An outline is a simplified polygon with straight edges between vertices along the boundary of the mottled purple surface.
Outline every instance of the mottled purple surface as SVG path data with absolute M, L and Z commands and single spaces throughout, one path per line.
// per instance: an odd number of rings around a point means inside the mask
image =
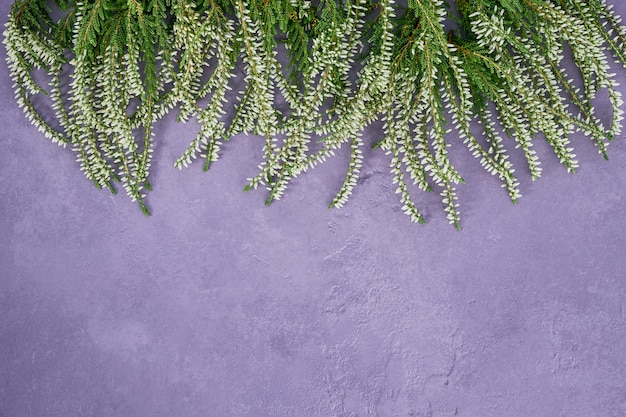
M 605 162 L 586 138 L 573 139 L 582 165 L 576 175 L 567 174 L 544 144 L 537 142 L 544 162 L 544 177 L 535 184 L 521 174 L 523 198 L 514 207 L 498 184 L 459 146 L 451 149 L 468 184 L 460 187 L 463 232 L 448 225 L 436 196 L 417 194 L 419 206 L 427 211 L 428 225 L 414 225 L 401 213 L 388 170 L 388 157 L 375 150 L 366 155 L 363 180 L 345 209 L 325 209 L 345 175 L 345 154 L 298 179 L 280 202 L 264 207 L 264 192 L 240 192 L 259 161 L 260 139 L 242 136 L 224 146 L 221 160 L 205 175 L 198 164 L 180 172 L 171 166 L 195 132 L 193 125 L 176 124 L 171 118 L 160 124 L 149 201 L 154 216 L 147 218 L 123 196 L 96 190 L 78 171 L 73 155 L 47 141 L 31 127 L 14 103 L 5 65 L 0 65 L 0 231 L 0 417 L 313 416 L 626 417 L 626 134 L 610 146 L 611 161 Z M 620 14 L 626 15 L 626 3 L 612 0 Z M 6 19 L 10 2 L 3 0 L 0 15 Z M 373 141 L 378 132 L 374 127 L 366 132 Z

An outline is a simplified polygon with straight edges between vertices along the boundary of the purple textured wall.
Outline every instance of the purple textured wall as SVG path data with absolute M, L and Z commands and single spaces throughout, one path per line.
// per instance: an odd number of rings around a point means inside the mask
M 254 137 L 239 137 L 224 146 L 222 157 L 206 175 L 199 164 L 181 172 L 170 166 L 195 133 L 193 125 L 176 124 L 171 117 L 160 124 L 149 202 L 154 216 L 147 218 L 123 196 L 96 190 L 78 171 L 73 156 L 44 139 L 31 127 L 14 102 L 5 64 L 0 66 L 0 392 L 0 416 L 4 417 L 311 416 L 624 417 L 626 406 L 626 134 L 610 146 L 610 162 L 605 162 L 586 138 L 573 139 L 582 165 L 577 175 L 569 175 L 543 143 L 537 143 L 544 162 L 544 178 L 534 183 L 521 174 L 523 198 L 514 207 L 498 184 L 460 146 L 451 149 L 468 184 L 460 187 L 463 232 L 448 225 L 436 196 L 417 194 L 428 216 L 427 226 L 414 225 L 401 213 L 388 170 L 388 157 L 378 150 L 365 155 L 364 178 L 345 209 L 325 209 L 341 182 L 345 171 L 345 155 L 297 179 L 281 201 L 265 208 L 263 191 L 241 193 L 246 178 L 254 175 L 262 143 Z M 612 0 L 618 12 L 626 17 L 626 3 Z M 6 19 L 10 2 L 2 0 L 0 15 Z M 374 127 L 366 133 L 373 140 L 378 131 Z

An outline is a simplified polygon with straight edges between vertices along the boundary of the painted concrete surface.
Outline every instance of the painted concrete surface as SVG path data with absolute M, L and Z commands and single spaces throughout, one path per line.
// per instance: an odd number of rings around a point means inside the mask
M 537 145 L 544 158 L 544 178 L 534 183 L 521 174 L 523 198 L 514 207 L 497 183 L 460 149 L 451 148 L 468 183 L 460 188 L 463 232 L 448 225 L 436 196 L 420 195 L 419 203 L 429 216 L 427 225 L 414 225 L 401 213 L 388 170 L 388 157 L 375 150 L 366 155 L 363 177 L 347 207 L 336 211 L 325 208 L 345 175 L 345 155 L 299 178 L 280 202 L 264 207 L 264 192 L 241 193 L 246 178 L 255 174 L 261 143 L 254 137 L 240 137 L 225 145 L 221 160 L 205 175 L 199 165 L 179 172 L 170 166 L 195 133 L 192 125 L 183 126 L 169 119 L 160 124 L 149 202 L 154 214 L 148 219 L 127 199 L 96 190 L 78 171 L 72 155 L 48 142 L 31 127 L 14 104 L 5 66 L 0 66 L 0 231 L 0 417 L 157 417 L 429 416 L 500 417 L 626 417 L 626 135 L 610 146 L 610 162 L 604 161 L 585 138 L 573 139 L 582 165 L 577 175 L 568 175 L 542 143 Z M 626 4 L 613 0 L 617 10 L 626 16 Z M 5 17 L 10 3 L 3 1 L 0 14 Z M 374 141 L 377 126 L 365 132 Z

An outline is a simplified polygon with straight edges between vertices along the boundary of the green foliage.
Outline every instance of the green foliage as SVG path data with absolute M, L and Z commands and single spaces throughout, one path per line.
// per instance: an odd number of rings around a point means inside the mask
M 410 0 L 402 7 L 393 0 L 86 0 L 73 3 L 62 0 L 16 0 L 4 33 L 10 72 L 15 84 L 16 100 L 33 124 L 54 142 L 75 152 L 82 171 L 98 187 L 115 191 L 114 183 L 120 182 L 128 195 L 148 214 L 145 200 L 154 142 L 153 125 L 175 107 L 180 121 L 196 119 L 201 129 L 174 166 L 181 168 L 202 157 L 205 171 L 219 156 L 221 143 L 242 132 L 261 136 L 265 143 L 258 174 L 250 179 L 245 191 L 262 186 L 268 190 L 267 204 L 281 197 L 292 180 L 346 147 L 350 157 L 346 176 L 330 207 L 344 206 L 359 178 L 364 152 L 363 130 L 378 119 L 384 123 L 384 136 L 374 145 L 390 155 L 390 169 L 403 210 L 415 222 L 425 222 L 412 194 L 418 189 L 439 192 L 449 221 L 460 228 L 460 215 L 455 188 L 465 181 L 450 159 L 451 135 L 459 136 L 469 152 L 489 172 L 498 177 L 514 203 L 521 195 L 515 169 L 509 160 L 510 142 L 523 153 L 532 179 L 541 177 L 541 164 L 532 144 L 542 135 L 565 167 L 572 172 L 579 166 L 569 140 L 574 132 L 583 131 L 607 158 L 607 144 L 621 133 L 622 100 L 608 62 L 609 54 L 618 62 L 626 64 L 626 31 L 604 0 Z M 52 126 L 33 102 L 33 96 L 48 95 L 57 119 Z M 605 123 L 592 101 L 602 89 L 611 103 L 612 119 Z M 578 69 L 581 84 L 562 65 L 567 48 Z M 230 93 L 233 78 L 243 72 L 243 90 Z M 45 87 L 35 75 L 37 69 L 47 72 L 51 82 Z M 455 19 L 458 29 L 446 30 L 449 19 Z M 236 108 L 232 118 L 224 117 L 231 106 Z

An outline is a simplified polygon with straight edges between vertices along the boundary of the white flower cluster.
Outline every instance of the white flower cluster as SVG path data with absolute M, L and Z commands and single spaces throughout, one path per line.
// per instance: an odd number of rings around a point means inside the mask
M 48 138 L 60 146 L 65 147 L 69 140 L 50 126 L 37 111 L 33 105 L 30 97 L 46 91 L 33 79 L 32 71 L 48 67 L 54 76 L 52 83 L 53 93 L 52 97 L 61 100 L 56 94 L 60 83 L 58 74 L 64 61 L 63 50 L 60 46 L 48 37 L 43 37 L 26 27 L 21 27 L 12 14 L 6 24 L 4 44 L 6 45 L 7 60 L 10 75 L 14 83 L 15 98 L 19 107 L 23 109 L 29 121 Z
M 205 170 L 209 168 L 210 163 L 218 158 L 221 140 L 226 136 L 226 127 L 221 119 L 225 112 L 223 105 L 226 101 L 226 94 L 231 88 L 228 84 L 234 65 L 230 57 L 233 51 L 234 30 L 232 21 L 216 9 L 209 9 L 203 17 L 195 10 L 192 3 L 178 2 L 175 13 L 178 17 L 174 25 L 174 47 L 182 52 L 179 61 L 179 73 L 172 91 L 173 102 L 180 103 L 181 111 L 178 120 L 186 120 L 193 115 L 197 115 L 197 120 L 201 125 L 200 131 L 184 153 L 174 164 L 178 168 L 186 167 L 202 152 L 205 158 Z M 207 65 L 212 61 L 217 62 L 208 80 L 202 85 L 201 80 Z M 198 101 L 207 97 L 211 99 L 205 108 L 199 108 Z

